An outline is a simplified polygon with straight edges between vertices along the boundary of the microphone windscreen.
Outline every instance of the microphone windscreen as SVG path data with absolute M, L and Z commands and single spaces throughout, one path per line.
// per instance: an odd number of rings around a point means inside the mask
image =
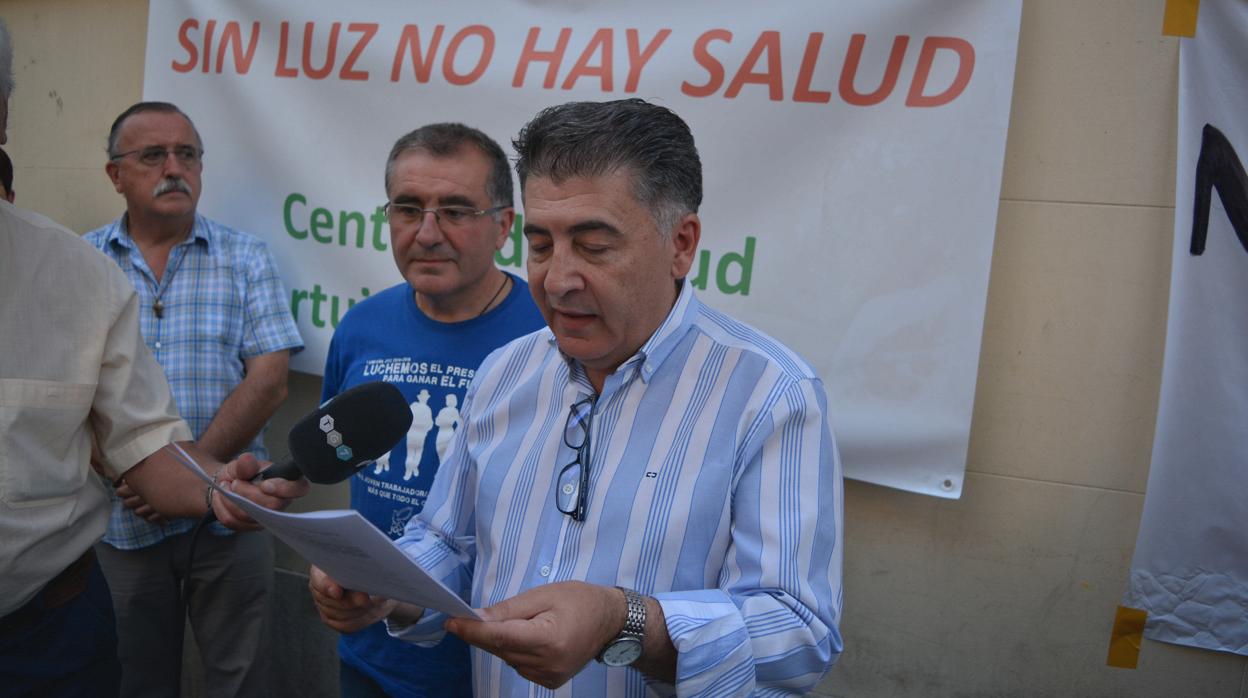
M 289 432 L 288 443 L 292 459 L 310 482 L 321 484 L 333 484 L 346 479 L 362 467 L 385 454 L 406 435 L 412 421 L 412 414 L 405 398 L 397 387 L 385 382 L 378 381 L 361 384 L 341 393 L 298 422 Z

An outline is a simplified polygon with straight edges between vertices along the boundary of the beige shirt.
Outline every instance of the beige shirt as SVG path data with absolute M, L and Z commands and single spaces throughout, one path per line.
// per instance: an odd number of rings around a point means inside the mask
M 43 217 L 0 201 L 0 616 L 17 609 L 103 535 L 110 509 L 105 483 L 90 470 L 92 435 L 106 460 L 109 477 L 114 479 L 170 441 L 191 439 L 189 428 L 178 416 L 164 374 L 143 343 L 139 330 L 139 309 L 134 290 L 114 263 L 73 233 Z

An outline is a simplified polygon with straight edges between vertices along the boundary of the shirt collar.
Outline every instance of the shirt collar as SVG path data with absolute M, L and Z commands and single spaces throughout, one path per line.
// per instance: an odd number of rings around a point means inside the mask
M 700 303 L 694 294 L 691 282 L 687 278 L 682 281 L 675 304 L 663 322 L 639 350 L 616 369 L 616 373 L 638 366 L 642 379 L 647 383 L 664 361 L 673 352 L 692 325 L 700 307 Z M 560 353 L 570 370 L 583 373 L 583 368 L 579 366 L 577 361 L 560 351 Z M 548 326 L 547 330 L 548 342 L 558 350 L 557 339 Z
M 135 249 L 134 243 L 128 232 L 128 214 L 124 213 L 110 226 L 106 239 L 108 243 L 130 249 Z M 211 227 L 206 219 L 196 212 L 190 236 L 178 245 L 198 242 L 206 248 L 210 247 L 211 239 Z

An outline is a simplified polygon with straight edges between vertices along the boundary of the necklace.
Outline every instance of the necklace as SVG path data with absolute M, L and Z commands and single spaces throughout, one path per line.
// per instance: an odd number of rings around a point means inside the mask
M 482 315 L 492 306 L 494 302 L 499 296 L 507 285 L 510 278 L 505 272 L 502 283 L 491 298 L 476 317 L 480 317 Z
M 179 255 L 176 247 L 169 253 L 172 258 L 172 264 L 167 266 L 159 281 L 153 279 L 149 281 L 154 296 L 154 300 L 151 306 L 152 311 L 157 319 L 162 319 L 165 308 L 162 298 L 163 294 L 172 282 L 172 277 L 178 270 L 187 253 L 184 249 Z

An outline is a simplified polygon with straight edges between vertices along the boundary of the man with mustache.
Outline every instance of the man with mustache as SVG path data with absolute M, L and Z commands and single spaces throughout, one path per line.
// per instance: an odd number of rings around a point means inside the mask
M 139 296 L 141 334 L 169 380 L 175 402 L 201 449 L 224 461 L 246 452 L 264 460 L 263 427 L 286 396 L 289 357 L 303 347 L 274 263 L 263 241 L 197 214 L 204 150 L 198 133 L 190 119 L 171 103 L 141 102 L 127 109 L 113 123 L 108 139 L 107 175 L 126 202 L 125 214 L 84 237 L 120 266 Z M 96 549 L 115 601 L 124 696 L 170 696 L 179 693 L 184 619 L 189 619 L 202 660 L 208 692 L 213 695 L 266 695 L 266 652 L 261 644 L 273 580 L 272 540 L 267 531 L 234 535 L 214 523 L 196 537 L 194 519 L 164 520 L 122 482 L 117 486 L 107 534 Z M 188 551 L 193 540 L 195 556 L 188 569 Z
M 0 542 L 0 694 L 27 696 L 119 696 L 120 673 L 112 600 L 92 547 L 105 531 L 110 514 L 109 485 L 91 472 L 93 445 L 99 453 L 98 466 L 110 478 L 126 482 L 162 512 L 171 516 L 201 516 L 209 510 L 233 528 L 250 529 L 257 525 L 178 462 L 167 445 L 176 440 L 224 487 L 268 508 L 281 508 L 308 489 L 307 481 L 268 480 L 257 486 L 250 482 L 261 466 L 250 454 L 224 466 L 193 446 L 189 428 L 176 414 L 168 383 L 138 331 L 140 310 L 133 287 L 116 265 L 74 233 L 42 216 L 0 201 L 0 330 L 4 349 L 0 354 Z M 11 40 L 4 20 L 0 17 L 0 144 L 7 143 L 7 101 L 13 88 Z
M 702 165 L 688 125 L 669 109 L 632 99 L 602 103 L 571 103 L 543 110 L 514 141 L 524 202 L 529 286 L 549 328 L 514 340 L 485 359 L 461 408 L 462 425 L 420 514 L 410 522 L 397 545 L 477 609 L 484 621 L 457 618 L 323 584 L 318 602 L 327 624 L 344 631 L 385 618 L 391 634 L 418 644 L 437 644 L 449 631 L 473 645 L 473 684 L 478 696 L 543 696 L 534 683 L 574 696 L 637 695 L 736 696 L 798 694 L 811 690 L 841 652 L 842 479 L 822 382 L 807 363 L 778 341 L 699 302 L 687 277 L 701 236 Z
M 512 175 L 504 150 L 484 132 L 458 123 L 436 123 L 423 126 L 399 138 L 389 152 L 384 179 L 392 256 L 403 281 L 354 305 L 334 332 L 324 372 L 323 400 L 365 381 L 386 380 L 402 390 L 412 408 L 413 422 L 407 437 L 394 447 L 382 466 L 362 471 L 351 479 L 351 505 L 388 536 L 398 537 L 410 518 L 422 508 L 448 444 L 462 430 L 457 409 L 480 362 L 495 348 L 543 326 L 525 281 L 495 267 L 495 253 L 507 240 L 515 222 Z M 456 637 L 427 649 L 391 638 L 379 622 L 344 633 L 339 644 L 341 697 L 352 698 L 371 696 L 471 696 L 468 647 Z M 327 577 L 314 566 L 310 582 L 314 598 Z

